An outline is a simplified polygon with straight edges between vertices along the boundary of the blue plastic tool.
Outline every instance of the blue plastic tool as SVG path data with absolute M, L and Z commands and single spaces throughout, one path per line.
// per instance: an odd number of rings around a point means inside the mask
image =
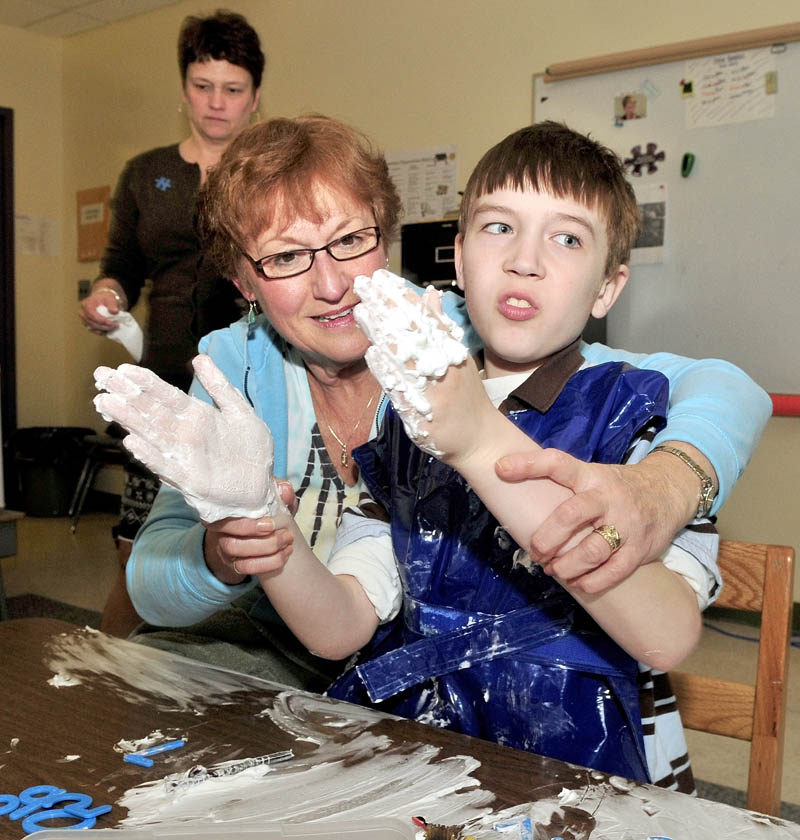
M 66 793 L 58 801 L 59 805 L 63 802 L 67 803 L 61 808 L 54 808 L 42 810 L 28 816 L 22 823 L 23 830 L 30 834 L 46 829 L 49 826 L 43 826 L 39 824 L 54 819 L 79 819 L 72 825 L 60 827 L 68 829 L 89 829 L 95 825 L 97 816 L 107 813 L 111 810 L 111 805 L 104 805 L 91 808 L 92 800 L 91 796 L 79 793 Z
M 135 764 L 146 767 L 151 767 L 155 764 L 153 760 L 137 753 L 128 753 L 123 756 L 124 762 Z
M 16 810 L 19 807 L 20 803 L 19 797 L 11 794 L 0 794 L 0 815 L 4 815 Z
M 175 740 L 166 742 L 141 750 L 137 751 L 134 754 L 142 756 L 150 756 L 177 749 L 185 745 L 185 739 L 177 739 Z
M 155 763 L 148 757 L 150 756 L 177 749 L 185 745 L 186 741 L 182 739 L 175 740 L 166 742 L 131 753 L 127 753 L 123 756 L 123 760 L 129 763 L 137 764 L 142 766 L 151 767 Z
M 92 797 L 84 793 L 67 792 L 62 788 L 49 785 L 41 785 L 28 788 L 20 793 L 19 797 L 0 793 L 0 813 L 7 814 L 11 820 L 22 819 L 22 828 L 28 835 L 48 828 L 40 823 L 56 819 L 69 819 L 78 820 L 73 825 L 61 827 L 72 829 L 90 828 L 95 825 L 97 816 L 107 813 L 111 810 L 111 805 L 101 805 L 91 809 Z
M 40 785 L 30 787 L 22 791 L 19 795 L 20 806 L 8 815 L 10 820 L 17 820 L 23 818 L 41 809 L 48 809 L 62 796 L 67 793 L 65 789 L 49 785 Z

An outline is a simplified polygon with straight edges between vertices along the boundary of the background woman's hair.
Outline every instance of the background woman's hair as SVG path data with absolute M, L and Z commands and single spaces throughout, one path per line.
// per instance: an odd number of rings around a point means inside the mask
M 185 82 L 188 65 L 195 62 L 202 62 L 210 60 L 225 60 L 248 71 L 252 77 L 254 89 L 260 88 L 265 62 L 265 56 L 261 49 L 259 36 L 243 15 L 224 10 L 219 10 L 207 17 L 188 16 L 183 21 L 178 39 L 178 56 L 182 82 Z

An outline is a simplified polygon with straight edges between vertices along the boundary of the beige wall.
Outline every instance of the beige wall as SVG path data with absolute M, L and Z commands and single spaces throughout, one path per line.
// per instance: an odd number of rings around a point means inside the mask
M 14 109 L 15 213 L 57 223 L 57 235 L 64 216 L 64 173 L 67 167 L 63 147 L 63 115 L 64 101 L 62 88 L 63 44 L 61 40 L 35 35 L 0 25 L 0 106 Z M 67 370 L 65 352 L 65 268 L 68 261 L 62 257 L 16 254 L 16 298 L 18 373 L 18 421 L 20 426 L 57 422 L 67 416 L 66 380 L 74 374 Z
M 553 62 L 790 22 L 798 18 L 797 0 L 773 0 L 755 5 L 747 0 L 672 0 L 639 8 L 624 0 L 563 0 L 555 6 L 543 0 L 314 0 L 240 0 L 229 5 L 244 13 L 261 34 L 269 56 L 261 109 L 265 116 L 319 110 L 359 125 L 387 151 L 456 142 L 461 153 L 462 183 L 481 153 L 497 139 L 531 119 L 531 76 Z M 58 42 L 0 27 L 0 105 L 15 107 L 17 115 L 17 204 L 19 212 L 60 213 L 63 222 L 64 260 L 23 257 L 18 261 L 19 424 L 103 424 L 91 411 L 91 370 L 99 363 L 116 364 L 125 359 L 120 347 L 82 331 L 75 316 L 77 280 L 92 277 L 98 266 L 75 262 L 74 194 L 79 189 L 114 183 L 124 161 L 139 150 L 181 139 L 185 130 L 177 111 L 180 96 L 174 47 L 179 23 L 186 14 L 207 12 L 213 7 L 186 2 Z M 793 492 L 800 476 L 796 419 L 774 418 L 751 467 L 740 483 L 720 520 L 725 536 L 800 544 Z

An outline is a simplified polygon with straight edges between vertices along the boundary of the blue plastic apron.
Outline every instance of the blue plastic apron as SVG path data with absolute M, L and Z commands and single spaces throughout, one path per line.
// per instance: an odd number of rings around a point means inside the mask
M 329 695 L 493 741 L 638 780 L 649 781 L 643 743 L 638 694 L 638 666 L 559 585 L 535 566 L 529 569 L 517 563 L 519 548 L 457 472 L 415 448 L 390 406 L 380 436 L 353 453 L 372 496 L 391 512 L 392 538 L 404 591 L 403 610 L 396 620 L 381 628 L 361 656 L 361 663 L 341 677 L 328 691 Z M 508 417 L 543 447 L 558 447 L 584 460 L 618 464 L 642 426 L 664 423 L 668 381 L 660 374 L 610 362 L 574 373 L 549 411 L 523 410 Z

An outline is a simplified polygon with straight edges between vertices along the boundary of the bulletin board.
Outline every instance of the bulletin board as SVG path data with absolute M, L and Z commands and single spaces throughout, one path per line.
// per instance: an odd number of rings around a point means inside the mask
M 789 25 L 797 34 L 794 40 L 664 61 L 655 49 L 653 63 L 565 78 L 549 81 L 547 74 L 534 76 L 533 119 L 557 119 L 613 148 L 624 161 L 644 216 L 643 238 L 632 259 L 631 279 L 608 318 L 608 344 L 643 353 L 665 350 L 688 356 L 724 358 L 740 366 L 772 395 L 776 413 L 800 414 L 800 47 L 800 25 Z M 636 105 L 627 102 L 627 120 L 622 101 L 633 95 Z
M 78 261 L 82 262 L 95 261 L 101 258 L 107 244 L 107 240 L 110 223 L 110 186 L 105 186 L 78 191 L 76 195 L 77 208 L 78 254 Z

